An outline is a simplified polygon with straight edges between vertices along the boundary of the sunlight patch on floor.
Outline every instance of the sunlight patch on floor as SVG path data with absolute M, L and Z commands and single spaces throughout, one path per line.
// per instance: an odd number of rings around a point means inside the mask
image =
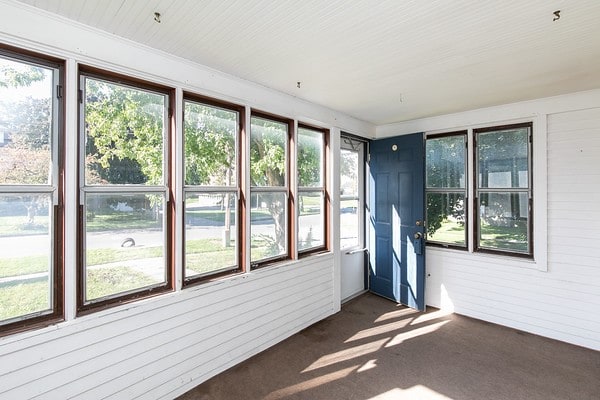
M 338 363 L 346 361 L 369 354 L 373 353 L 381 349 L 390 338 L 386 336 L 386 338 L 376 341 L 357 346 L 326 355 L 321 357 L 301 372 L 303 373 L 321 368 Z
M 452 314 L 452 311 L 448 310 L 437 310 L 437 311 L 426 313 L 428 314 L 423 314 L 417 317 L 409 323 L 411 324 L 409 325 L 415 325 L 430 321 L 435 319 L 440 318 L 446 317 Z
M 282 399 L 295 394 L 318 387 L 336 380 L 345 378 L 357 369 L 359 366 L 357 365 L 327 374 L 318 376 L 318 377 L 283 388 L 272 392 L 265 396 L 264 400 L 275 400 Z
M 412 318 L 408 318 L 399 321 L 390 323 L 359 331 L 351 337 L 344 342 L 346 343 L 366 338 L 373 336 L 379 335 L 397 330 L 405 327 L 410 323 Z
M 404 389 L 396 388 L 366 400 L 452 400 L 452 398 L 443 395 L 423 385 L 416 385 L 410 388 Z
M 395 336 L 390 342 L 385 345 L 386 348 L 394 346 L 400 344 L 409 339 L 417 337 L 422 335 L 431 333 L 437 330 L 450 321 L 446 320 L 426 326 L 419 328 L 413 329 L 409 331 L 401 333 Z
M 418 311 L 410 308 L 402 308 L 402 309 L 386 313 L 378 317 L 374 322 L 376 323 L 381 322 L 392 319 L 400 318 L 409 315 L 413 314 L 418 313 Z
M 373 359 L 368 361 L 364 364 L 357 370 L 358 373 L 367 371 L 377 367 L 376 360 L 377 362 L 377 359 Z

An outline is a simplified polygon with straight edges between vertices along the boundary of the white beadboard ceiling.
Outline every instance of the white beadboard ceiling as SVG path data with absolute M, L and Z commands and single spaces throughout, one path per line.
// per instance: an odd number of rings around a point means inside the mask
M 377 125 L 596 88 L 600 88 L 600 0 L 590 0 L 302 0 L 20 0 L 28 4 L 96 28 L 328 107 Z M 154 22 L 154 12 L 161 13 L 161 23 Z M 560 10 L 560 19 L 553 21 L 556 10 Z

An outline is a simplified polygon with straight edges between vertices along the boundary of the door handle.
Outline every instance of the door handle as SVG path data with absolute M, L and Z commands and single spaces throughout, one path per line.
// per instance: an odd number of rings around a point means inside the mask
M 363 248 L 361 249 L 357 249 L 349 251 L 348 251 L 344 254 L 349 255 L 355 254 L 360 252 L 364 252 L 368 250 L 367 248 Z
M 416 232 L 414 235 L 414 239 L 420 239 L 422 238 L 422 234 L 420 232 Z

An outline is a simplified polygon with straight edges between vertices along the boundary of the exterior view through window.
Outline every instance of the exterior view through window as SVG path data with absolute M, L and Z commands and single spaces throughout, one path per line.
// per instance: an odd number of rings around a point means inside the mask
M 359 168 L 363 168 L 359 163 L 360 150 L 348 149 L 342 148 L 340 156 L 340 247 L 343 249 L 361 245 L 360 236 L 361 219 L 360 207 Z
M 429 136 L 426 142 L 427 238 L 429 244 L 467 248 L 470 227 L 474 238 L 473 250 L 531 257 L 533 253 L 531 236 L 533 231 L 532 218 L 532 190 L 531 163 L 532 123 L 475 129 L 472 133 L 458 132 Z M 467 212 L 467 197 L 470 189 L 473 194 L 473 215 L 470 219 Z M 474 161 L 470 166 L 466 164 L 468 145 L 473 149 Z M 472 187 L 468 183 L 467 174 L 470 169 L 474 177 Z
M 288 244 L 288 180 L 287 170 L 289 161 L 288 146 L 289 124 L 269 119 L 252 116 L 251 121 L 250 156 L 250 169 L 251 191 L 250 207 L 251 225 L 250 229 L 251 237 L 251 261 L 254 265 L 258 261 L 287 257 L 289 249 Z
M 58 212 L 62 197 L 58 183 L 59 165 L 59 101 L 57 92 L 60 76 L 59 66 L 43 60 L 2 51 L 0 55 L 0 290 L 0 325 L 8 327 L 22 325 L 51 317 L 56 318 L 62 316 L 62 279 L 60 275 L 62 269 L 60 251 L 55 247 L 59 233 L 61 217 Z
M 167 231 L 168 173 L 167 163 L 168 133 L 168 112 L 169 96 L 165 93 L 134 85 L 118 83 L 107 78 L 84 73 L 81 77 L 82 107 L 80 147 L 81 177 L 80 202 L 83 206 L 80 219 L 83 224 L 83 236 L 81 240 L 82 271 L 80 271 L 81 305 L 104 302 L 165 286 L 169 278 L 167 264 Z
M 530 140 L 531 136 L 531 125 L 527 124 L 507 127 L 475 130 L 477 161 L 476 185 L 477 233 L 477 248 L 484 249 L 533 255 L 531 243 L 531 201 L 532 197 L 530 168 L 531 156 Z
M 324 178 L 325 148 L 324 132 L 304 127 L 299 127 L 298 134 L 297 166 L 299 191 L 298 196 L 299 201 L 298 208 L 298 248 L 300 252 L 325 246 L 326 230 L 325 183 Z
M 184 100 L 185 201 L 185 277 L 187 281 L 215 274 L 238 269 L 238 200 L 238 136 L 240 112 L 191 100 Z
M 455 246 L 466 247 L 467 243 L 466 216 L 467 179 L 466 170 L 466 132 L 428 138 L 426 142 L 426 170 L 427 240 L 432 242 Z

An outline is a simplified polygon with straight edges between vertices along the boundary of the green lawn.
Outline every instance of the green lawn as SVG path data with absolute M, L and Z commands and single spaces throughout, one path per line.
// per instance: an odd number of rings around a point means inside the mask
M 464 225 L 460 225 L 457 221 L 451 221 L 446 219 L 442 222 L 442 226 L 436 231 L 432 235 L 428 235 L 427 239 L 431 241 L 451 244 L 456 245 L 465 245 L 465 229 Z
M 480 246 L 495 249 L 502 249 L 523 252 L 527 252 L 527 227 L 526 222 L 520 221 L 515 221 L 505 226 L 493 226 L 482 222 Z M 438 242 L 459 245 L 464 245 L 465 235 L 464 226 L 461 226 L 457 221 L 445 220 L 440 228 L 432 235 L 428 235 L 428 240 Z
M 156 279 L 136 269 L 125 266 L 112 266 L 91 268 L 87 270 L 87 299 L 93 299 L 137 289 L 158 283 Z M 39 279 L 15 284 L 7 283 L 0 285 L 0 320 L 16 317 L 48 309 L 48 284 L 46 279 Z M 230 266 L 235 264 L 235 242 L 229 247 L 223 247 L 221 241 L 217 239 L 206 239 L 202 240 L 187 240 L 186 245 L 186 254 L 187 268 L 191 269 L 196 273 L 204 273 Z M 154 258 L 162 256 L 162 247 L 149 247 L 145 248 L 88 249 L 88 265 L 99 265 L 130 260 Z M 16 276 L 48 271 L 47 257 L 43 256 L 23 256 L 25 257 L 0 259 L 0 277 Z
M 33 224 L 27 224 L 28 219 L 27 216 L 5 216 L 0 218 L 0 237 L 7 236 L 21 236 L 41 234 L 48 234 L 48 216 L 36 216 Z

